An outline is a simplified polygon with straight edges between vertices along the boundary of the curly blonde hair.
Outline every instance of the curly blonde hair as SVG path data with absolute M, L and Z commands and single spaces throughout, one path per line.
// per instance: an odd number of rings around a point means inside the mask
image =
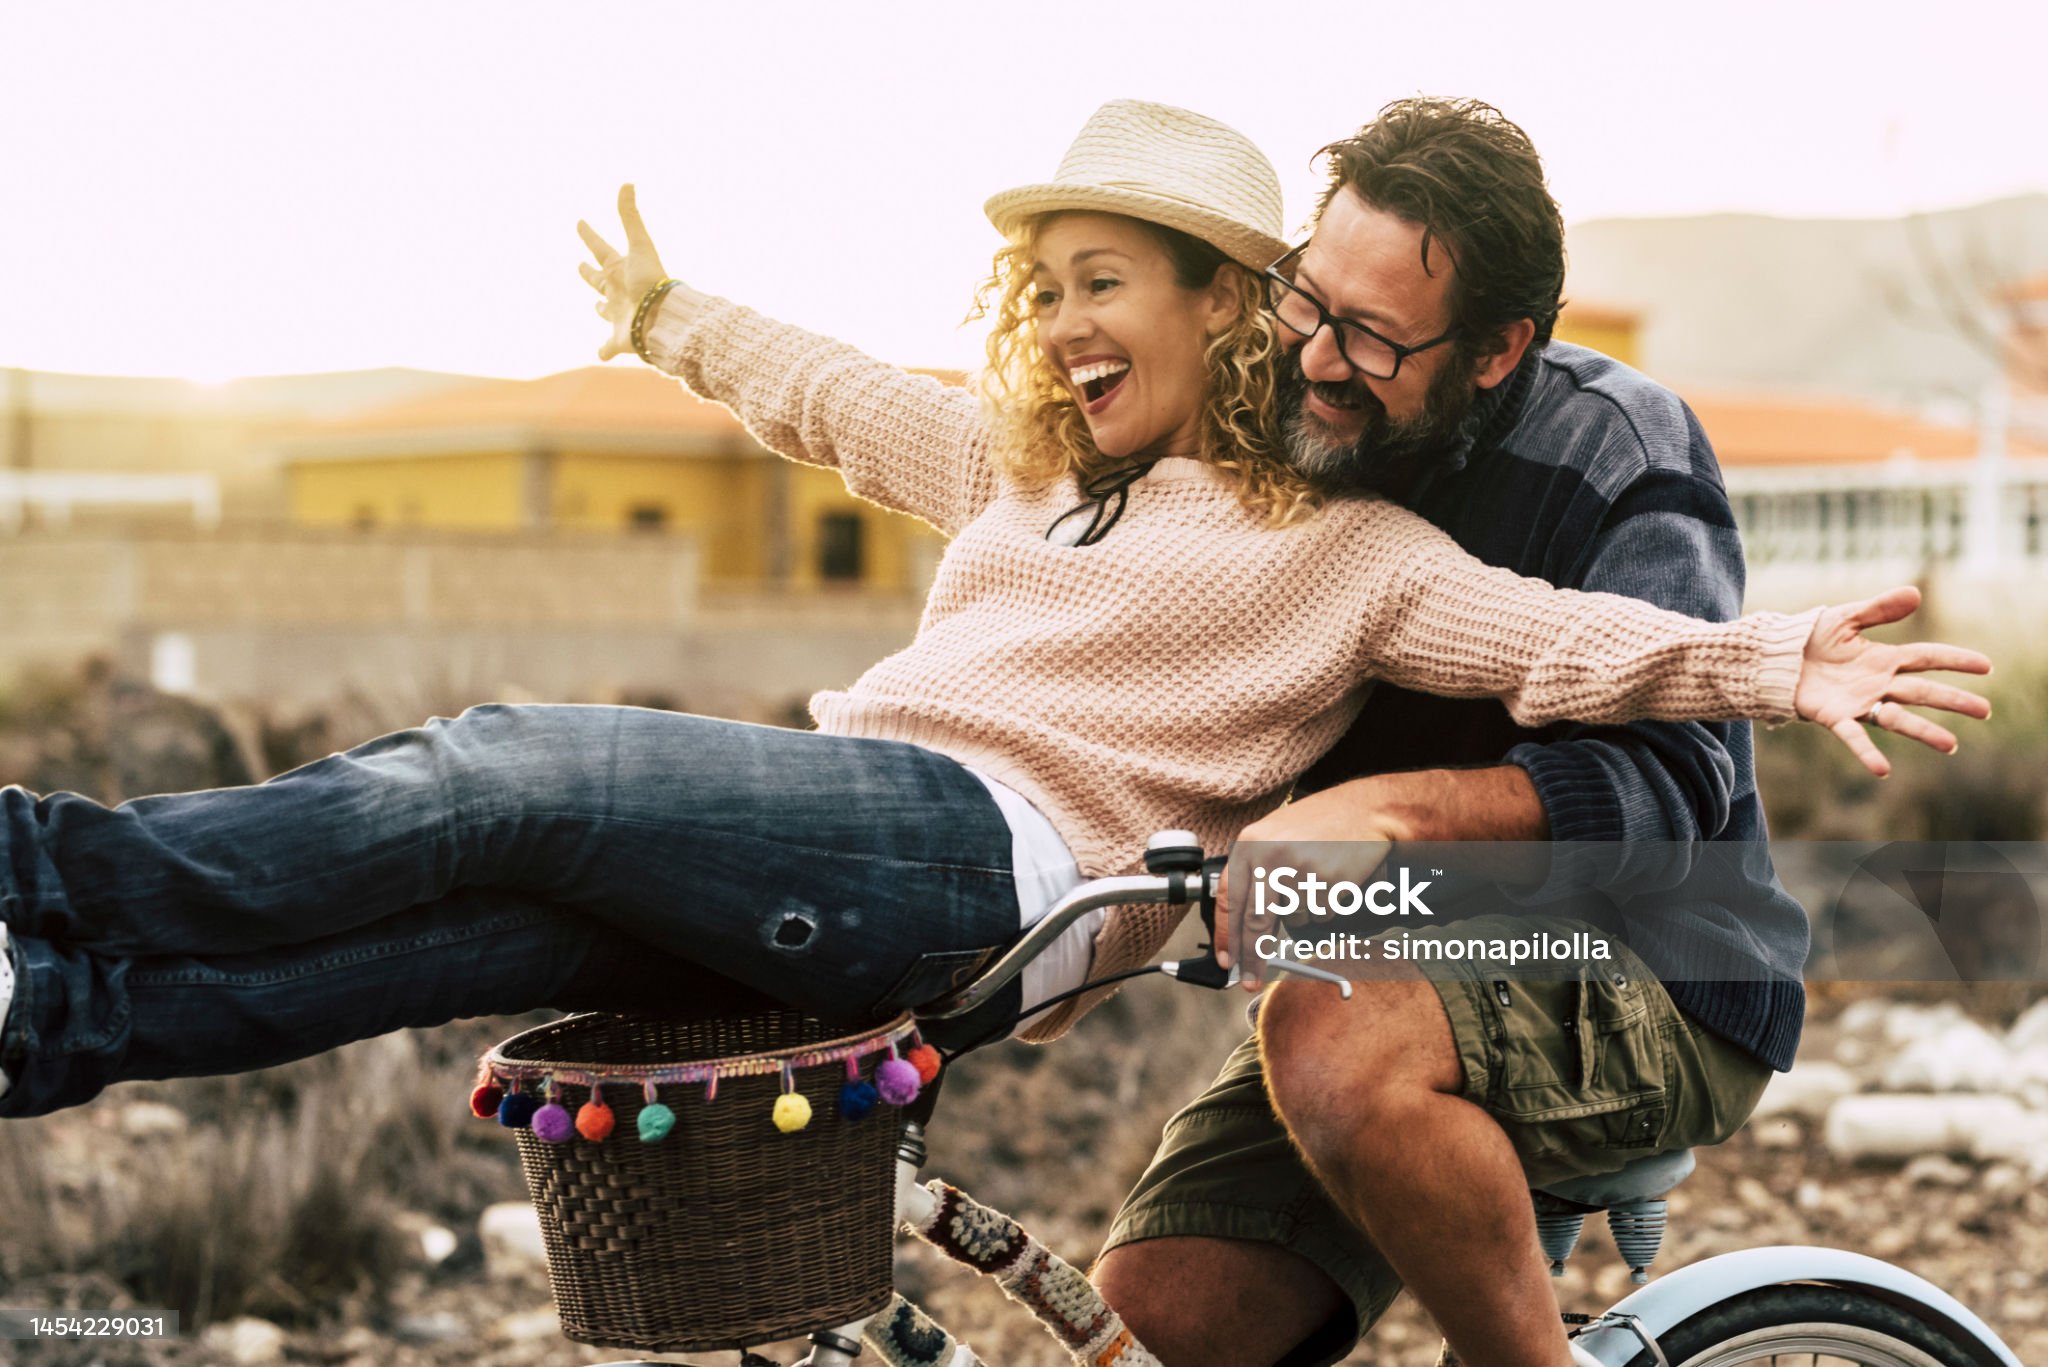
M 1125 462 L 1096 450 L 1079 405 L 1040 347 L 1031 299 L 1037 235 L 1054 214 L 1031 219 L 1020 236 L 997 251 L 991 275 L 978 290 L 970 320 L 993 316 L 994 324 L 986 345 L 987 365 L 976 381 L 996 429 L 998 466 L 1026 488 L 1041 488 L 1071 474 L 1080 484 Z M 1263 306 L 1263 290 L 1256 275 L 1239 270 L 1239 320 L 1205 347 L 1206 383 L 1201 425 L 1201 459 L 1232 476 L 1239 503 L 1271 528 L 1305 520 L 1321 503 L 1316 490 L 1280 456 L 1281 444 L 1270 420 L 1280 339 Z M 1172 260 L 1182 288 L 1205 288 L 1229 259 L 1211 244 L 1164 226 L 1134 218 L 1159 239 Z

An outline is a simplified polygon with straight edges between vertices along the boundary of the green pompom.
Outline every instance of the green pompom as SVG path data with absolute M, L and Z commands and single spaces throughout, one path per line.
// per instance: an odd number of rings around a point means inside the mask
M 675 1114 L 667 1105 L 656 1102 L 645 1106 L 639 1113 L 637 1124 L 639 1137 L 644 1142 L 655 1142 L 667 1136 L 675 1125 Z

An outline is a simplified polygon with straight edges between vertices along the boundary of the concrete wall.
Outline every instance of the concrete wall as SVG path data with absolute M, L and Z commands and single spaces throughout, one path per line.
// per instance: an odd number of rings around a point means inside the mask
M 584 698 L 619 692 L 658 693 L 700 710 L 754 715 L 820 688 L 849 683 L 866 665 L 906 643 L 914 630 L 919 603 L 903 593 L 707 589 L 699 577 L 694 543 L 685 537 L 533 533 L 488 534 L 229 529 L 219 533 L 38 531 L 0 540 L 0 681 L 38 664 L 62 668 L 95 651 L 198 697 L 315 703 L 352 691 Z

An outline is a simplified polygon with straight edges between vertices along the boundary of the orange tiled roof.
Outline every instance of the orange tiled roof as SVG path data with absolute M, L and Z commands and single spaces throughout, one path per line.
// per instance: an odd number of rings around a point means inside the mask
M 1842 400 L 1813 400 L 1784 396 L 1687 393 L 1684 397 L 1698 416 L 1723 466 L 1749 466 L 1884 463 L 1905 452 L 1922 461 L 1965 460 L 1978 453 L 1980 438 L 1976 428 L 1931 422 L 1914 416 Z M 2015 439 L 2008 447 L 2015 455 L 2042 455 L 2048 452 Z

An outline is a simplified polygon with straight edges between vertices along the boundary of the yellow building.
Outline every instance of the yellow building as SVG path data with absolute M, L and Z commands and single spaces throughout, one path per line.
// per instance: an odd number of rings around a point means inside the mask
M 943 543 L 931 527 L 853 497 L 836 471 L 796 465 L 765 452 L 724 408 L 696 399 L 672 381 L 642 369 L 591 367 L 531 381 L 488 381 L 326 423 L 285 445 L 290 516 L 301 525 L 495 530 L 552 528 L 688 534 L 701 548 L 703 575 L 711 582 L 809 587 L 843 583 L 884 590 L 916 590 L 924 585 Z
M 918 521 L 884 511 L 849 494 L 836 472 L 792 464 L 765 452 L 724 408 L 694 398 L 672 381 L 641 368 L 589 367 L 530 381 L 484 380 L 375 407 L 312 426 L 283 445 L 289 513 L 299 525 L 487 530 L 535 529 L 624 530 L 689 534 L 700 548 L 702 573 L 710 583 L 804 587 L 847 583 L 890 592 L 922 589 L 943 547 L 939 534 Z M 1623 309 L 1574 303 L 1559 320 L 1556 334 L 1635 364 L 1638 315 Z M 957 372 L 928 372 L 953 384 Z
M 1635 310 L 1598 304 L 1568 300 L 1554 327 L 1555 338 L 1596 350 L 1637 369 L 1642 368 L 1639 352 L 1640 315 Z

